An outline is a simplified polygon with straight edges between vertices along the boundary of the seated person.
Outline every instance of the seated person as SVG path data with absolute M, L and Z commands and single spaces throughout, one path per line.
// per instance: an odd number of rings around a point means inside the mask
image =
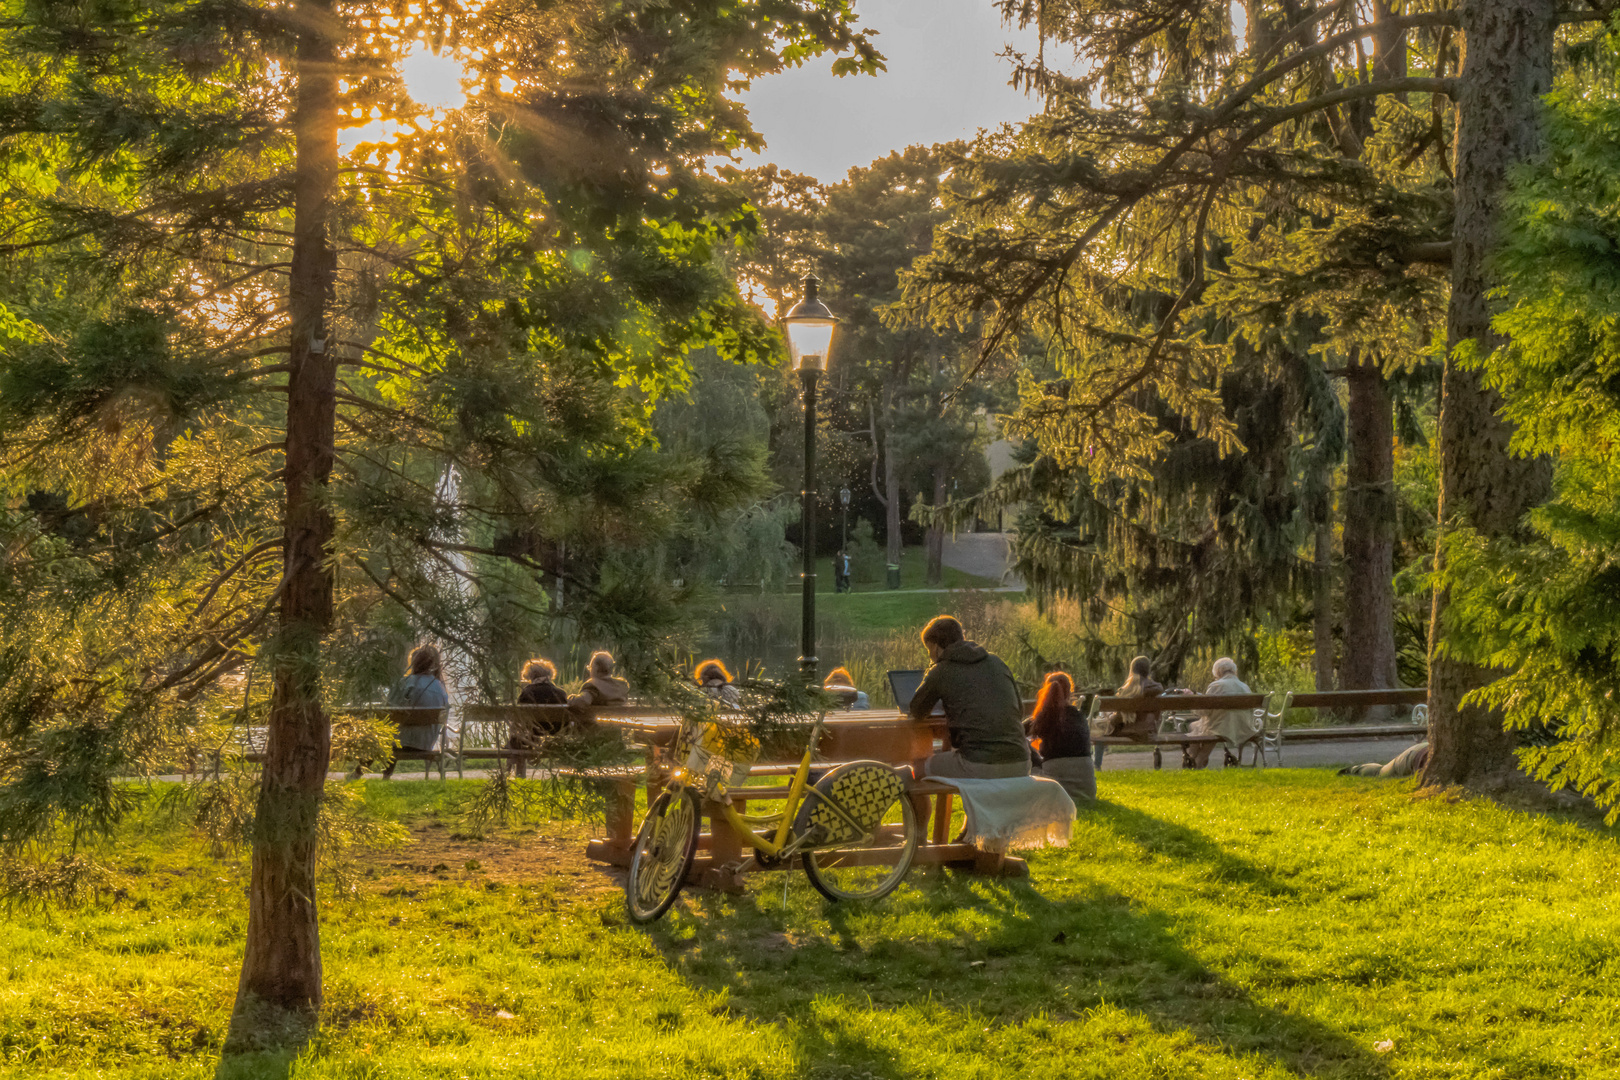
M 1400 778 L 1417 774 L 1425 768 L 1430 755 L 1430 744 L 1426 741 L 1408 748 L 1395 758 L 1386 764 L 1370 763 L 1357 766 L 1349 766 L 1339 771 L 1339 775 L 1351 775 L 1384 778 Z
M 1040 691 L 1031 721 L 1032 744 L 1041 759 L 1034 773 L 1058 781 L 1073 799 L 1090 801 L 1096 799 L 1096 775 L 1091 758 L 1092 748 L 1090 727 L 1080 709 L 1072 703 L 1073 685 L 1070 676 L 1062 672 L 1055 672 L 1048 675 Z
M 443 683 L 439 650 L 430 643 L 414 648 L 408 658 L 406 674 L 390 693 L 388 704 L 395 707 L 444 709 L 449 705 L 448 693 Z M 406 749 L 431 750 L 438 744 L 444 725 L 439 724 L 402 727 L 397 736 L 398 745 Z M 369 762 L 361 762 L 348 774 L 350 779 L 362 779 Z M 398 761 L 391 753 L 388 763 L 382 772 L 383 779 L 390 778 Z
M 1226 765 L 1237 764 L 1232 752 L 1256 735 L 1252 710 L 1229 709 L 1206 712 L 1188 728 L 1190 734 L 1219 735 L 1224 740 Z M 1250 688 L 1238 678 L 1237 666 L 1232 659 L 1224 657 L 1215 661 L 1212 670 L 1213 680 L 1204 693 L 1210 695 L 1250 694 Z M 1216 744 L 1205 743 L 1189 746 L 1185 766 L 1197 769 L 1205 768 Z
M 615 662 L 612 655 L 604 650 L 592 653 L 586 669 L 587 678 L 579 693 L 568 698 L 567 704 L 579 710 L 624 705 L 629 701 L 629 687 L 627 681 L 613 676 Z
M 870 708 L 868 696 L 854 687 L 853 678 L 845 667 L 839 666 L 831 671 L 824 682 L 823 689 L 843 700 L 847 710 L 866 710 Z
M 1131 662 L 1127 682 L 1116 691 L 1114 696 L 1123 698 L 1144 697 L 1157 697 L 1163 695 L 1163 686 L 1151 677 L 1151 663 L 1147 656 L 1136 656 Z M 1115 713 L 1108 732 L 1112 735 L 1122 735 L 1142 742 L 1158 732 L 1161 714 L 1157 712 L 1147 713 Z
M 518 705 L 562 705 L 567 703 L 569 697 L 554 682 L 556 670 L 554 663 L 542 658 L 535 658 L 526 662 L 522 670 L 524 685 L 517 698 Z M 540 736 L 553 733 L 563 726 L 559 721 L 517 717 L 511 725 L 509 737 L 505 748 L 509 750 L 534 750 Z M 519 757 L 513 759 L 515 774 L 521 778 L 526 776 L 526 759 Z
M 997 779 L 1029 775 L 1031 768 L 1029 748 L 1023 732 L 1021 695 L 1007 664 L 977 644 L 965 639 L 960 623 L 951 616 L 938 616 L 927 625 L 920 636 L 932 662 L 908 707 L 912 720 L 924 720 L 939 701 L 944 705 L 951 747 L 928 758 L 923 774 L 941 778 Z
M 711 659 L 700 663 L 694 672 L 694 679 L 705 695 L 728 708 L 739 708 L 741 704 L 741 695 L 735 686 L 731 675 L 722 662 L 717 659 Z

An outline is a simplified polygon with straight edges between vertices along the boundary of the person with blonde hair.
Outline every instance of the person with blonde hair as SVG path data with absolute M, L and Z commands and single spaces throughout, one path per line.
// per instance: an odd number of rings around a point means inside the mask
M 709 659 L 699 664 L 694 672 L 694 680 L 706 695 L 729 708 L 738 708 L 741 704 L 741 695 L 733 683 L 732 676 L 719 659 Z
M 394 707 L 435 709 L 446 709 L 449 704 L 448 692 L 442 680 L 440 651 L 432 644 L 423 644 L 414 648 L 409 655 L 405 675 L 389 694 L 388 704 Z M 406 749 L 431 750 L 438 745 L 445 725 L 414 725 L 401 729 L 397 737 L 399 746 Z M 370 761 L 359 762 L 349 774 L 349 779 L 362 779 Z M 390 752 L 388 763 L 381 773 L 384 779 L 390 779 L 398 761 Z
M 518 704 L 535 705 L 554 705 L 567 704 L 569 696 L 555 684 L 556 667 L 552 662 L 543 658 L 532 658 L 524 664 L 521 674 L 524 685 L 518 696 Z
M 568 704 L 575 709 L 587 709 L 623 705 L 629 701 L 629 686 L 626 680 L 614 677 L 615 660 L 611 653 L 599 650 L 592 654 L 586 668 L 586 680 L 579 692 L 568 699 Z
M 870 706 L 868 696 L 854 686 L 854 681 L 848 669 L 839 665 L 832 670 L 824 681 L 823 689 L 845 701 L 846 710 L 868 710 Z

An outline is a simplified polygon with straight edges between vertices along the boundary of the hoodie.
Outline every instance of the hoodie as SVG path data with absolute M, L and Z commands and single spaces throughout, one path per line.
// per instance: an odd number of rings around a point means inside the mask
M 909 705 L 909 714 L 918 721 L 926 717 L 937 703 L 943 701 L 952 744 L 964 760 L 977 764 L 1007 764 L 1028 759 L 1029 749 L 1023 733 L 1021 697 L 1016 683 L 1004 662 L 973 641 L 960 641 L 946 647 L 940 660 L 929 668 Z

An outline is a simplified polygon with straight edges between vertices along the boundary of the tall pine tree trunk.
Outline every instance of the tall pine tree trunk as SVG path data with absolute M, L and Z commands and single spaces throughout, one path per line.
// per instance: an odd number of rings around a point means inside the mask
M 1347 486 L 1344 506 L 1345 616 L 1344 647 L 1339 669 L 1342 689 L 1382 689 L 1396 685 L 1393 568 L 1396 505 L 1393 483 L 1393 411 L 1387 384 L 1377 363 L 1354 355 L 1347 369 L 1348 388 L 1347 429 Z M 1364 710 L 1354 719 L 1380 719 L 1387 709 Z
M 929 527 L 927 537 L 926 584 L 936 586 L 943 582 L 943 548 L 945 531 L 942 526 L 936 524 Z M 946 465 L 936 465 L 933 470 L 933 506 L 938 507 L 943 505 L 947 497 L 949 475 Z
M 336 366 L 326 343 L 325 309 L 333 259 L 327 233 L 338 166 L 337 72 L 335 63 L 338 25 L 331 0 L 307 0 L 299 5 L 295 108 L 296 155 L 294 181 L 295 214 L 290 289 L 291 346 L 285 453 L 284 575 L 266 755 L 254 829 L 246 947 L 238 991 L 239 1016 L 256 1001 L 311 1015 L 320 1008 L 322 981 L 315 875 L 318 816 L 330 754 L 330 726 L 320 698 L 320 640 L 331 625 L 335 589 L 329 554 L 334 522 L 322 499 L 334 460 Z
M 1490 327 L 1488 258 L 1496 242 L 1500 208 L 1509 170 L 1541 149 L 1540 97 L 1550 89 L 1555 9 L 1550 0 L 1463 0 L 1458 9 L 1466 47 L 1458 84 L 1458 118 L 1455 139 L 1455 216 L 1447 358 L 1443 374 L 1439 436 L 1441 487 L 1439 511 L 1441 540 L 1436 562 L 1443 565 L 1445 535 L 1453 528 L 1467 525 L 1492 538 L 1513 532 L 1525 511 L 1546 498 L 1551 474 L 1546 462 L 1510 458 L 1506 450 L 1511 427 L 1497 414 L 1499 400 L 1476 372 L 1461 369 L 1455 361 L 1457 349 L 1470 340 L 1481 353 L 1500 343 Z M 1513 736 L 1503 730 L 1501 715 L 1476 707 L 1461 707 L 1461 697 L 1490 679 L 1489 671 L 1432 653 L 1444 636 L 1449 594 L 1441 588 L 1434 596 L 1430 637 L 1431 758 L 1422 778 L 1425 785 L 1474 784 L 1503 777 L 1512 769 Z
M 1323 692 L 1334 690 L 1334 656 L 1332 571 L 1333 537 L 1331 517 L 1317 523 L 1314 536 L 1313 595 L 1313 642 L 1316 691 Z

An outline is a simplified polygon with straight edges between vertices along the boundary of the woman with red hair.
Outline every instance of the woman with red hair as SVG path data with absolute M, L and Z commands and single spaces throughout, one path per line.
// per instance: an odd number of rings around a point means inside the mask
M 1074 687 L 1070 676 L 1062 672 L 1053 672 L 1047 676 L 1038 696 L 1031 723 L 1031 741 L 1043 761 L 1035 773 L 1059 782 L 1073 799 L 1095 800 L 1096 782 L 1092 757 L 1091 733 L 1085 715 L 1072 702 Z

